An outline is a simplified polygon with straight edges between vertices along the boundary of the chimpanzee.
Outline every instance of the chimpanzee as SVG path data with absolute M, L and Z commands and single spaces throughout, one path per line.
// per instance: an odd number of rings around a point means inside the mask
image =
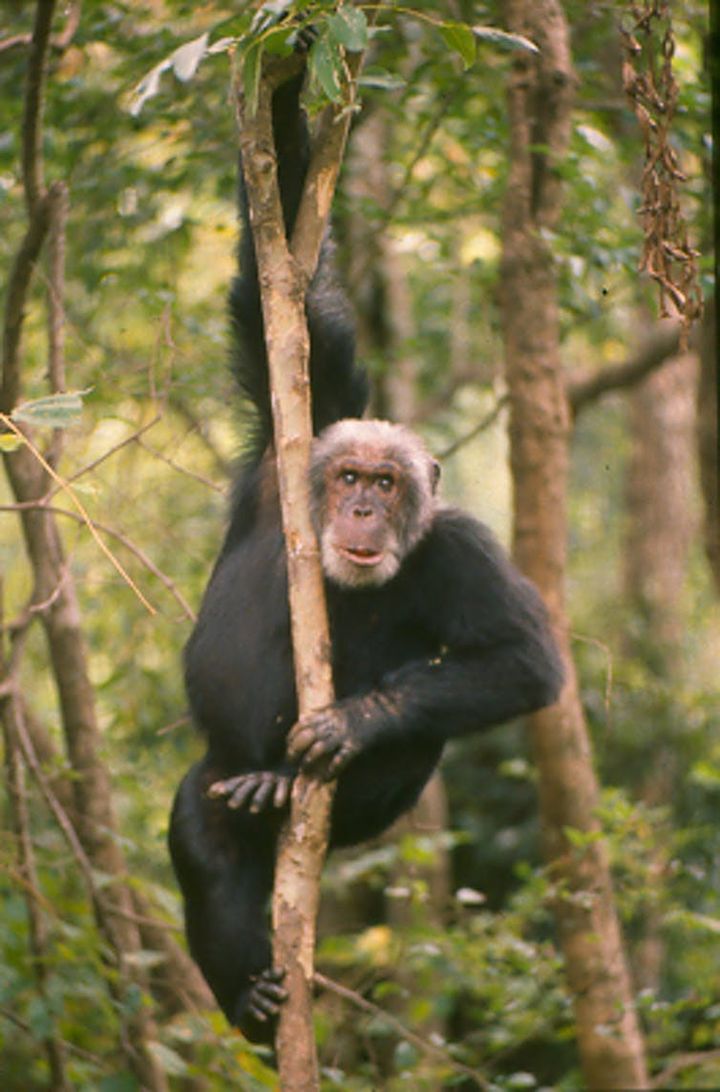
M 255 260 L 242 178 L 240 268 L 230 296 L 236 379 L 254 414 L 251 446 L 235 487 L 227 533 L 185 653 L 186 685 L 193 718 L 207 739 L 207 753 L 185 776 L 175 800 L 169 836 L 172 860 L 183 893 L 189 946 L 229 1021 L 251 1038 L 271 1041 L 277 1013 L 285 995 L 282 969 L 272 967 L 267 918 L 277 834 L 298 769 L 338 779 L 331 824 L 331 846 L 348 846 L 378 835 L 414 804 L 438 762 L 446 740 L 546 706 L 557 697 L 562 677 L 560 660 L 538 592 L 505 558 L 488 529 L 467 514 L 439 503 L 436 492 L 440 469 L 419 438 L 404 427 L 379 420 L 360 420 L 367 401 L 366 381 L 354 358 L 354 335 L 348 305 L 333 271 L 332 242 L 326 239 L 307 301 L 314 425 L 311 485 L 313 511 L 326 580 L 336 704 L 305 720 L 288 748 L 288 735 L 297 718 L 287 599 L 287 578 L 273 454 L 267 366 Z M 308 128 L 300 103 L 303 74 L 281 85 L 273 97 L 273 122 L 286 231 L 292 230 L 309 156 Z

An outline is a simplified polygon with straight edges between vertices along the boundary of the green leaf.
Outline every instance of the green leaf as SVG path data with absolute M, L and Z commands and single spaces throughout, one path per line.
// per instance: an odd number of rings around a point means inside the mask
M 472 33 L 476 38 L 489 41 L 513 50 L 522 50 L 536 54 L 540 52 L 539 48 L 529 39 L 521 35 L 513 34 L 494 27 L 476 25 L 472 27 Z
M 262 42 L 266 52 L 278 56 L 288 56 L 293 50 L 292 42 L 295 31 L 287 26 L 283 26 L 274 29 L 263 36 Z
M 390 72 L 386 70 L 378 68 L 364 70 L 358 81 L 358 85 L 363 87 L 388 91 L 393 91 L 403 89 L 406 85 L 406 81 Z
M 338 48 L 326 37 L 318 39 L 313 45 L 308 56 L 308 60 L 311 76 L 317 80 L 328 99 L 334 102 L 342 101 L 342 78 L 343 74 L 342 61 Z
M 204 33 L 197 38 L 176 49 L 170 58 L 173 70 L 177 78 L 183 82 L 187 82 L 194 76 L 201 61 L 207 53 L 208 39 L 208 34 Z
M 88 391 L 79 391 L 52 395 L 26 402 L 16 407 L 11 414 L 12 419 L 29 424 L 57 428 L 65 428 L 77 423 L 80 419 L 83 406 L 82 397 Z
M 368 31 L 367 22 L 364 12 L 359 8 L 343 5 L 327 20 L 329 35 L 337 44 L 344 47 L 351 52 L 361 52 L 366 48 L 368 41 Z
M 148 1048 L 166 1074 L 180 1077 L 189 1075 L 189 1069 L 187 1064 L 183 1058 L 175 1051 L 164 1044 L 157 1041 L 149 1041 Z
M 469 68 L 476 60 L 476 44 L 473 32 L 467 25 L 459 23 L 445 23 L 440 28 L 442 36 L 449 47 L 460 55 L 465 69 Z
M 249 116 L 253 116 L 257 109 L 263 50 L 263 42 L 257 42 L 252 44 L 245 54 L 243 62 L 242 79 L 246 106 Z
M 22 438 L 10 432 L 0 434 L 0 453 L 8 453 L 17 450 L 25 442 Z

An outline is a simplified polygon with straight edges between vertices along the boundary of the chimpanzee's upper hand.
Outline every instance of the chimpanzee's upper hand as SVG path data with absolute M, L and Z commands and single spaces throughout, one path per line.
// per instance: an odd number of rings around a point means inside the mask
M 288 754 L 291 760 L 298 761 L 302 770 L 318 773 L 326 779 L 335 778 L 360 749 L 360 741 L 352 728 L 350 715 L 341 705 L 332 705 L 323 710 L 301 718 L 289 735 Z

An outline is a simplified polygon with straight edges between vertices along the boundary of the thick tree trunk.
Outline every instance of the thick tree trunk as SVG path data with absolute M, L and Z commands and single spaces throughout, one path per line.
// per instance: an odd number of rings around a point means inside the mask
M 695 427 L 695 394 L 698 363 L 694 354 L 687 354 L 670 361 L 638 387 L 630 396 L 630 427 L 632 447 L 626 482 L 626 530 L 624 583 L 626 596 L 639 610 L 643 623 L 640 639 L 642 654 L 656 652 L 656 669 L 663 675 L 675 664 L 683 628 L 679 602 L 686 576 L 687 554 L 698 524 L 691 506 L 695 466 L 693 446 Z
M 560 358 L 556 279 L 552 255 L 543 232 L 555 225 L 560 210 L 560 179 L 554 167 L 567 148 L 575 77 L 571 65 L 566 21 L 558 0 L 509 0 L 507 7 L 509 30 L 529 36 L 541 49 L 537 57 L 520 56 L 515 62 L 509 93 L 511 136 L 510 168 L 505 207 L 501 298 L 511 410 L 510 429 L 514 503 L 514 552 L 520 567 L 536 582 L 547 602 L 566 663 L 567 681 L 557 705 L 530 718 L 530 728 L 539 778 L 540 809 L 549 874 L 555 887 L 554 909 L 575 1011 L 578 1047 L 585 1081 L 590 1089 L 646 1088 L 647 1080 L 642 1041 L 635 1014 L 614 900 L 606 849 L 597 836 L 598 789 L 570 649 L 564 595 L 567 526 L 566 503 L 570 417 Z M 580 847 L 569 842 L 568 830 L 586 837 Z
M 718 339 L 716 302 L 714 298 L 707 303 L 701 329 L 700 350 L 700 379 L 698 389 L 698 447 L 700 466 L 700 480 L 704 505 L 704 539 L 706 555 L 716 590 L 720 595 L 720 454 L 718 426 Z
M 686 578 L 687 555 L 697 524 L 692 503 L 695 454 L 697 359 L 692 353 L 673 359 L 641 384 L 630 396 L 630 425 L 632 449 L 627 472 L 624 568 L 625 598 L 634 608 L 640 624 L 634 631 L 630 653 L 641 657 L 658 677 L 671 681 L 681 674 L 683 625 L 681 597 Z M 637 989 L 658 989 L 665 954 L 657 895 L 668 861 L 668 839 L 659 831 L 648 866 L 649 898 L 642 918 L 640 938 L 632 951 L 632 970 Z M 644 803 L 651 807 L 671 804 L 677 765 L 671 739 L 661 737 L 647 758 L 647 769 L 639 791 Z

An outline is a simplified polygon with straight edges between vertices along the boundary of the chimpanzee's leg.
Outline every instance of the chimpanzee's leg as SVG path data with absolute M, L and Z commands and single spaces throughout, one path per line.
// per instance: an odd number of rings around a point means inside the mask
M 286 995 L 282 982 L 282 970 L 272 969 L 267 917 L 274 868 L 275 826 L 264 817 L 233 813 L 223 800 L 208 800 L 205 791 L 207 776 L 202 763 L 192 768 L 178 790 L 171 819 L 169 839 L 172 861 L 184 896 L 186 929 L 190 950 L 230 1023 L 242 1030 L 253 1041 L 272 1041 L 276 1014 Z

